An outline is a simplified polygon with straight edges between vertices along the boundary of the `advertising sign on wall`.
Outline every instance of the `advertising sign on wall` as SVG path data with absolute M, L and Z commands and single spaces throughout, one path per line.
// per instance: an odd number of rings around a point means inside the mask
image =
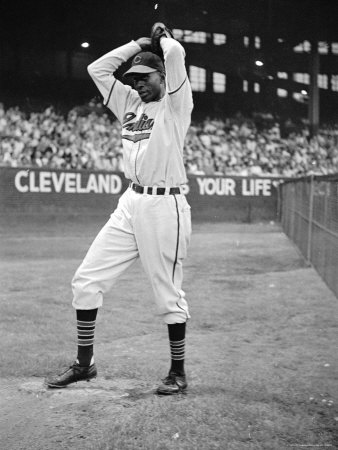
M 120 196 L 128 186 L 129 181 L 120 173 L 38 169 L 24 168 L 13 168 L 1 167 L 0 172 L 0 196 L 1 208 L 4 213 L 19 212 L 42 213 L 58 212 L 76 214 L 110 214 L 115 208 Z M 193 218 L 213 221 L 218 220 L 250 221 L 263 220 L 273 220 L 277 219 L 278 201 L 278 192 L 277 187 L 280 180 L 256 177 L 210 176 L 195 175 L 189 176 L 188 183 L 182 188 L 191 205 Z

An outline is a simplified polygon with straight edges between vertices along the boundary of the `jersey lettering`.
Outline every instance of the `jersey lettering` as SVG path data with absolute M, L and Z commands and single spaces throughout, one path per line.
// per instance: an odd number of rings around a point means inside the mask
M 136 114 L 132 112 L 127 112 L 124 117 L 123 120 L 123 125 L 136 117 Z
M 150 130 L 153 128 L 154 123 L 154 119 L 148 118 L 148 116 L 147 115 L 143 113 L 139 119 L 140 120 L 138 120 L 134 122 L 129 122 L 132 120 L 137 116 L 133 113 L 129 112 L 125 114 L 123 121 L 123 125 L 122 127 L 127 130 L 132 132 Z

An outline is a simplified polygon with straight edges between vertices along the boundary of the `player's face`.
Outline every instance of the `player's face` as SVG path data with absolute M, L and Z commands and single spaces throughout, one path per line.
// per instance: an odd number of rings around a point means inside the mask
M 146 102 L 156 101 L 162 98 L 164 93 L 164 80 L 162 75 L 158 72 L 153 72 L 151 73 L 135 75 L 133 77 L 134 87 L 137 91 L 142 101 L 148 103 Z

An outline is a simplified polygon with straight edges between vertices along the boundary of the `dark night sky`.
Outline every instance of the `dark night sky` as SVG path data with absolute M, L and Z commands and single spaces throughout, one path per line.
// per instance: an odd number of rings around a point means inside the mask
M 129 39 L 148 34 L 152 23 L 158 20 L 165 20 L 171 27 L 204 31 L 211 30 L 215 32 L 243 35 L 250 30 L 261 36 L 265 34 L 289 38 L 295 41 L 309 38 L 316 35 L 321 40 L 338 40 L 338 0 L 165 0 L 118 0 L 34 0 L 30 1 L 0 0 L 0 41 L 19 43 L 35 47 L 64 48 L 70 45 L 78 46 L 78 41 L 89 40 L 100 49 L 109 48 L 114 44 L 124 42 Z M 158 9 L 153 8 L 158 3 Z

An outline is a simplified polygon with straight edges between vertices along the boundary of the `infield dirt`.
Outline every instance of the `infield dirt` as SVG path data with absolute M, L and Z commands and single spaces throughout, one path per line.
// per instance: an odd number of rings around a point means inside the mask
M 0 297 L 1 378 L 0 391 L 0 447 L 6 450 L 107 449 L 278 449 L 301 447 L 338 448 L 338 399 L 337 390 L 338 372 L 337 353 L 338 301 L 313 269 L 307 265 L 277 224 L 195 224 L 189 255 L 185 265 L 185 286 L 192 316 L 188 324 L 186 369 L 190 386 L 186 396 L 156 397 L 154 390 L 160 378 L 166 375 L 169 362 L 167 330 L 156 315 L 149 284 L 138 262 L 121 279 L 108 297 L 98 315 L 95 344 L 99 376 L 94 382 L 79 383 L 62 390 L 47 390 L 43 384 L 44 377 L 71 364 L 76 352 L 75 314 L 71 306 L 70 279 L 103 222 L 91 219 L 29 218 L 19 216 L 1 224 L 0 269 L 1 292 Z

